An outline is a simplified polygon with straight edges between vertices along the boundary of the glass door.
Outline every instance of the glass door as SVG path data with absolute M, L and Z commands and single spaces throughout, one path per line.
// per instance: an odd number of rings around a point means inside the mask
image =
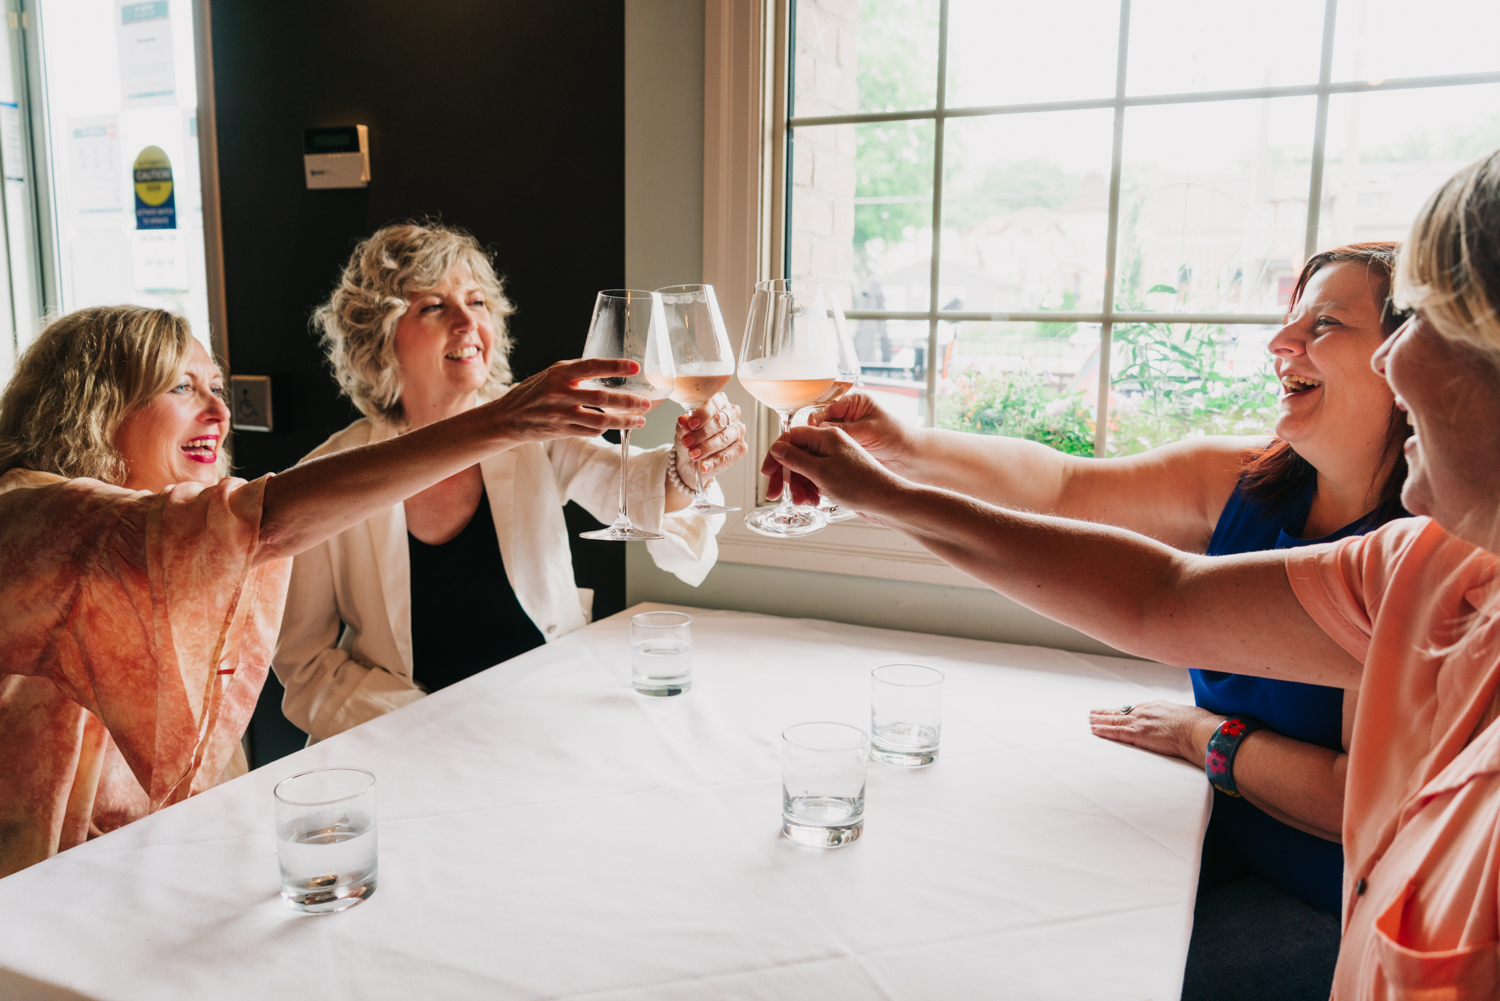
M 34 16 L 39 101 L 31 111 L 46 183 L 35 201 L 44 220 L 36 240 L 47 304 L 60 311 L 125 302 L 170 309 L 184 316 L 205 346 L 210 342 L 198 142 L 196 63 L 192 0 L 41 0 Z M 17 313 L 28 318 L 21 340 L 35 333 L 34 309 L 24 310 L 17 294 Z

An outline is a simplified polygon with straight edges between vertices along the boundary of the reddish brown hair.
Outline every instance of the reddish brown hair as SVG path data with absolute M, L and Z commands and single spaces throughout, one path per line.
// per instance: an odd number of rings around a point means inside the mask
M 1327 266 L 1348 262 L 1364 263 L 1381 307 L 1381 324 L 1384 337 L 1390 337 L 1407 317 L 1393 305 L 1391 293 L 1397 245 L 1392 242 L 1369 242 L 1347 245 L 1314 255 L 1304 264 L 1292 294 L 1288 315 L 1296 307 L 1313 275 Z M 1241 478 L 1241 488 L 1248 497 L 1275 506 L 1284 504 L 1316 477 L 1316 469 L 1295 451 L 1289 442 L 1278 438 L 1250 462 Z M 1365 520 L 1372 527 L 1409 514 L 1401 504 L 1400 495 L 1408 470 L 1402 446 L 1413 431 L 1393 403 L 1387 422 L 1385 456 L 1390 468 L 1380 488 L 1376 505 Z

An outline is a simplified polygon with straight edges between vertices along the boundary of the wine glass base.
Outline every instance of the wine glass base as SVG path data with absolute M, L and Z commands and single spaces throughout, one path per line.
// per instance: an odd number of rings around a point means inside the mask
M 741 509 L 737 507 L 729 507 L 713 504 L 707 504 L 701 507 L 691 505 L 673 512 L 667 513 L 664 517 L 674 519 L 682 519 L 700 517 L 705 517 L 718 514 L 727 514 Z
M 826 525 L 826 518 L 813 508 L 805 507 L 793 507 L 789 513 L 784 513 L 779 505 L 759 506 L 744 518 L 746 526 L 759 534 L 779 538 L 798 537 L 821 531 Z
M 612 527 L 604 529 L 581 533 L 579 537 L 584 539 L 604 541 L 651 541 L 665 539 L 664 535 L 649 532 L 636 528 L 621 529 Z

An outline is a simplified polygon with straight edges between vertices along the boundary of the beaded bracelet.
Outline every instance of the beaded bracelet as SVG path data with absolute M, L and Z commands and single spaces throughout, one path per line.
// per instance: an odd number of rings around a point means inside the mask
M 1217 790 L 1236 798 L 1242 798 L 1233 777 L 1233 762 L 1240 744 L 1248 734 L 1267 727 L 1261 720 L 1248 716 L 1236 716 L 1224 720 L 1209 739 L 1205 759 L 1205 771 L 1210 782 Z
M 688 495 L 694 495 L 695 491 L 687 486 L 681 477 L 678 468 L 677 448 L 673 447 L 670 452 L 667 464 L 667 474 L 669 482 L 679 491 Z M 704 487 L 712 483 L 712 477 L 703 480 Z

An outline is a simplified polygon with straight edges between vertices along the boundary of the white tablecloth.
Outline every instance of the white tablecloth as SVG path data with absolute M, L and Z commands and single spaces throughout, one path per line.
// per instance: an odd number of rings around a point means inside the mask
M 694 616 L 694 689 L 684 697 L 651 700 L 631 692 L 626 612 L 0 882 L 0 997 L 201 998 L 772 999 L 1166 999 L 1178 997 L 1209 791 L 1199 769 L 1090 736 L 1087 708 L 1164 697 L 1190 702 L 1186 673 L 1143 662 L 803 620 L 688 609 Z M 906 773 L 870 763 L 864 838 L 834 852 L 799 848 L 780 837 L 779 731 L 792 723 L 823 718 L 868 726 L 868 671 L 891 661 L 923 662 L 947 672 L 941 759 L 930 769 Z M 285 775 L 331 763 L 364 766 L 378 775 L 380 887 L 371 899 L 336 916 L 298 916 L 280 903 L 271 786 Z

